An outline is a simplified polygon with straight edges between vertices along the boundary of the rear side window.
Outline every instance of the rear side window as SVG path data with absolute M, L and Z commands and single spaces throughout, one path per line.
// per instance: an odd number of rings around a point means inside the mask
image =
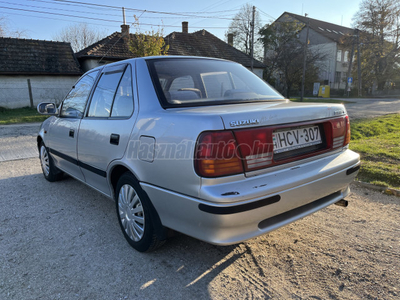
M 127 69 L 126 69 L 117 89 L 112 109 L 111 117 L 130 117 L 133 112 L 133 98 L 132 79 L 131 70 L 129 65 Z
M 127 117 L 131 116 L 133 109 L 132 78 L 129 64 L 126 69 L 120 68 L 107 72 L 107 71 L 103 73 L 95 89 L 89 109 L 88 113 L 88 117 L 103 117 L 107 118 L 112 117 Z
M 118 85 L 122 76 L 122 72 L 116 72 L 114 73 L 103 73 L 98 83 L 92 98 L 88 114 L 89 117 L 109 117 L 110 115 L 112 105 L 115 93 Z
M 60 114 L 61 117 L 80 118 L 82 117 L 85 109 L 86 103 L 92 87 L 99 71 L 94 71 L 83 76 L 73 88 L 66 97 L 63 103 Z

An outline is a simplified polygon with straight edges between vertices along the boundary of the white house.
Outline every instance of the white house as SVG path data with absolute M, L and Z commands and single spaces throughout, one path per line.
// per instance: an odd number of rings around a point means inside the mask
M 45 101 L 60 103 L 82 73 L 69 43 L 49 41 L 12 38 L 0 38 L 0 107 L 9 108 L 16 108 L 29 106 L 34 107 L 39 103 Z

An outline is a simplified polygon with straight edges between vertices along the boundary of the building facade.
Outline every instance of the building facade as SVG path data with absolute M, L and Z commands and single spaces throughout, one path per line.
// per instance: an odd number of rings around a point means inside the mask
M 304 43 L 306 42 L 307 28 L 308 23 L 308 50 L 319 53 L 321 57 L 317 64 L 319 71 L 319 80 L 321 84 L 329 85 L 331 89 L 345 89 L 349 70 L 350 59 L 355 30 L 350 28 L 322 21 L 291 13 L 285 12 L 274 22 L 295 22 L 301 24 L 302 28 L 298 34 L 298 38 Z

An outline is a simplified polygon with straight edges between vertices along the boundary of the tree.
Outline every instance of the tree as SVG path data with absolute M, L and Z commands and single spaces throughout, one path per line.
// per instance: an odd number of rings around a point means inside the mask
M 133 53 L 134 57 L 141 57 L 152 56 L 167 55 L 168 50 L 170 45 L 166 45 L 163 36 L 163 30 L 159 28 L 156 32 L 153 28 L 149 31 L 141 32 L 138 18 L 135 14 L 135 22 L 134 26 L 136 27 L 136 32 L 134 38 L 130 39 L 129 50 Z
M 264 62 L 267 66 L 264 75 L 264 79 L 271 83 L 275 81 L 276 88 L 288 98 L 293 91 L 301 89 L 304 55 L 304 43 L 301 42 L 298 37 L 299 32 L 305 27 L 304 23 L 292 21 L 294 22 L 276 22 L 272 24 L 268 24 L 260 30 L 260 40 L 264 46 L 265 56 Z M 305 85 L 311 89 L 311 84 L 318 80 L 318 71 L 317 62 L 324 59 L 324 54 L 314 50 L 315 51 L 308 50 L 306 56 L 306 66 Z
M 360 60 L 361 64 L 363 89 L 367 89 L 371 87 L 376 83 L 378 90 L 383 90 L 386 84 L 389 84 L 399 71 L 400 55 L 400 2 L 397 0 L 363 0 L 360 5 L 360 8 L 353 19 L 356 27 L 360 30 L 360 35 L 359 42 L 361 46 L 361 58 Z
M 7 25 L 6 19 L 4 17 L 0 17 L 0 37 L 8 37 L 17 38 L 21 38 L 28 37 L 24 29 L 23 31 L 17 30 L 13 31 L 12 29 L 11 31 Z
M 251 27 L 253 8 L 249 3 L 246 3 L 235 16 L 230 24 L 228 29 L 228 33 L 232 33 L 234 35 L 234 39 L 233 43 L 234 47 L 238 49 L 247 54 L 250 54 L 251 46 Z M 258 33 L 261 27 L 261 23 L 259 14 L 256 9 L 255 16 L 254 35 L 254 57 L 261 57 L 262 50 L 261 47 L 261 43 L 257 41 L 259 37 Z
M 0 18 L 0 37 L 4 37 L 5 35 L 4 23 L 4 19 L 2 18 Z
M 77 24 L 73 24 L 68 26 L 64 28 L 57 34 L 53 35 L 53 39 L 59 41 L 65 42 L 69 42 L 74 52 L 77 52 L 89 46 L 98 41 L 104 37 L 104 33 L 94 29 L 90 28 L 88 24 L 84 23 Z

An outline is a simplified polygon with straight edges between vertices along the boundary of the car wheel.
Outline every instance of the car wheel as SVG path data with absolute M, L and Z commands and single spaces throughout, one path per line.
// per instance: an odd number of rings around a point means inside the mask
M 136 179 L 131 173 L 127 172 L 121 176 L 117 184 L 117 187 L 115 195 L 117 214 L 120 226 L 126 239 L 132 247 L 141 252 L 147 252 L 152 251 L 164 244 L 165 239 L 162 240 L 158 237 L 157 232 L 162 230 L 162 225 L 155 220 L 158 216 L 147 195 L 141 188 Z
M 54 164 L 53 160 L 43 142 L 41 142 L 40 147 L 39 156 L 41 164 L 42 171 L 44 176 L 48 181 L 53 182 L 61 179 L 63 175 L 61 171 L 54 166 Z

